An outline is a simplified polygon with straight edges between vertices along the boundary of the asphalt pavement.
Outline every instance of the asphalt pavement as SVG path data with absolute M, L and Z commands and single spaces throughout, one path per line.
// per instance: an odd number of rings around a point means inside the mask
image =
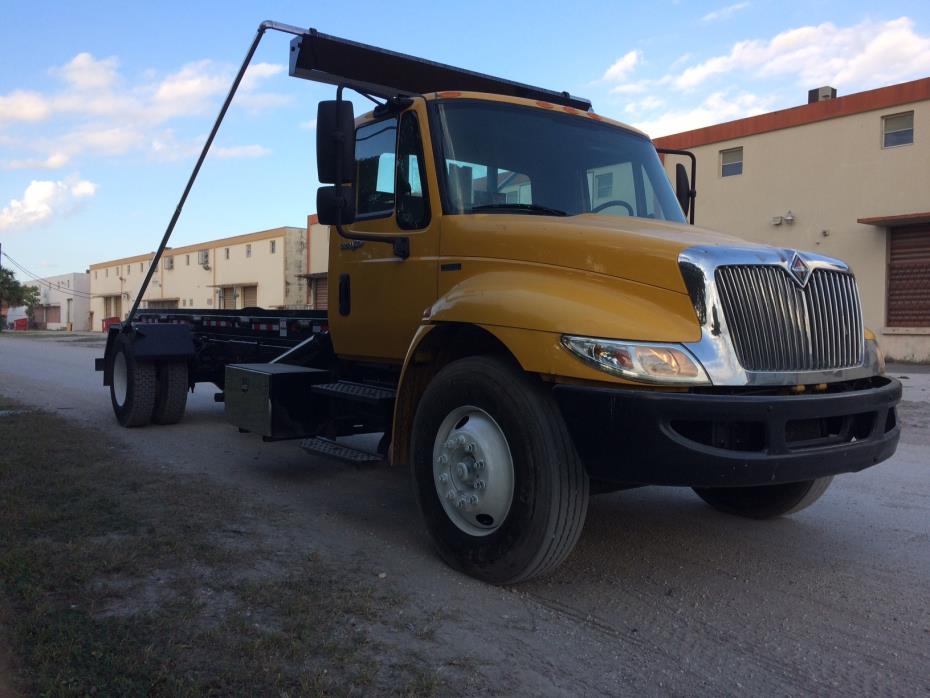
M 508 695 L 724 695 L 877 694 L 912 696 L 930 692 L 930 373 L 894 366 L 904 378 L 903 439 L 894 458 L 859 474 L 837 477 L 825 496 L 811 508 L 791 517 L 761 523 L 715 513 L 687 489 L 647 488 L 593 497 L 585 530 L 573 556 L 552 576 L 507 589 L 490 587 L 450 571 L 434 554 L 420 522 L 405 467 L 360 468 L 302 453 L 293 442 L 266 444 L 227 425 L 211 386 L 198 386 L 181 425 L 126 430 L 117 425 L 92 359 L 103 352 L 91 339 L 74 342 L 0 336 L 0 393 L 96 427 L 106 435 L 105 448 L 128 448 L 153 467 L 205 474 L 240 487 L 245 495 L 299 514 L 289 542 L 296 555 L 311 551 L 366 574 L 387 573 L 386 581 L 418 603 L 441 606 L 447 612 L 433 642 L 459 658 L 481 678 L 482 691 Z

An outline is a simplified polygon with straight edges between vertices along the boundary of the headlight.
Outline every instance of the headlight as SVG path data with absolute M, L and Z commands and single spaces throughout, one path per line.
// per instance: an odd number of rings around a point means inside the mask
M 710 381 L 702 366 L 685 348 L 678 345 L 645 343 L 600 339 L 563 335 L 561 339 L 562 345 L 584 361 L 603 371 L 634 380 L 653 383 L 709 385 Z

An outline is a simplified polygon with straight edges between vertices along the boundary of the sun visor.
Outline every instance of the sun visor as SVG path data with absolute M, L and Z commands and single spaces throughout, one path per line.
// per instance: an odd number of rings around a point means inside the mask
M 327 35 L 312 30 L 291 40 L 290 57 L 290 76 L 336 85 L 343 84 L 373 95 L 389 98 L 399 95 L 416 95 L 442 91 L 475 91 L 544 101 L 586 111 L 591 109 L 591 101 L 568 94 L 531 86 Z

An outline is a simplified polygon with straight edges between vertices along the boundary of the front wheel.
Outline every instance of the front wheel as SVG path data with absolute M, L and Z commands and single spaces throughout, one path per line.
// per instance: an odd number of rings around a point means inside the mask
M 832 476 L 812 480 L 792 483 L 746 487 L 718 488 L 692 488 L 701 498 L 715 509 L 727 513 L 749 518 L 764 519 L 795 513 L 809 506 L 819 499 L 825 492 L 832 480 Z
M 589 480 L 549 391 L 538 381 L 498 358 L 481 356 L 462 359 L 443 368 L 430 383 L 419 404 L 413 426 L 413 478 L 419 502 L 429 532 L 441 556 L 451 567 L 493 584 L 511 584 L 550 572 L 570 554 L 581 532 L 586 514 L 589 491 Z

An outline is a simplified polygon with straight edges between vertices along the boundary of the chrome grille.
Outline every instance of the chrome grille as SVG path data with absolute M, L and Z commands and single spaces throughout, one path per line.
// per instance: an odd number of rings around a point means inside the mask
M 733 265 L 717 267 L 716 282 L 726 321 L 739 361 L 746 370 L 761 371 L 799 371 L 833 369 L 860 365 L 863 359 L 863 332 L 858 291 L 853 274 L 833 270 L 815 269 L 805 287 L 800 287 L 783 267 L 771 265 Z

